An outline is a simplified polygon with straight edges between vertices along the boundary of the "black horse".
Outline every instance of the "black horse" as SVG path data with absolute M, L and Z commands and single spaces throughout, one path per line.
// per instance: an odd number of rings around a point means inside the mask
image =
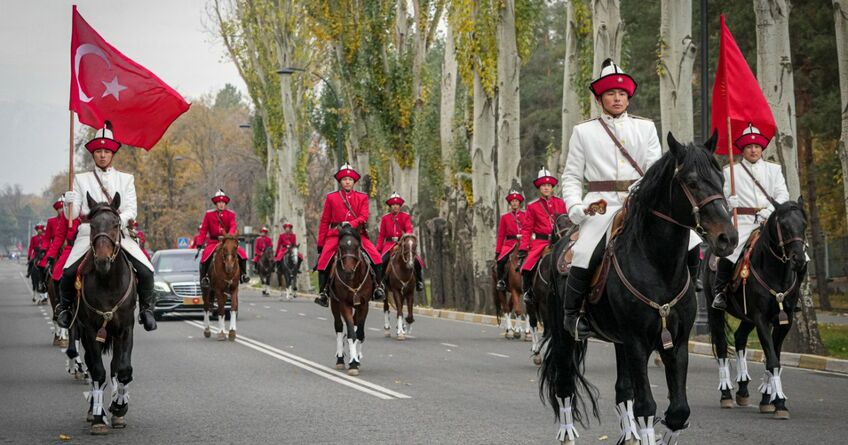
M 742 280 L 736 288 L 728 293 L 728 304 L 727 313 L 739 319 L 740 323 L 734 335 L 737 360 L 737 380 L 739 387 L 735 401 L 741 406 L 747 406 L 749 397 L 748 385 L 751 379 L 747 367 L 747 340 L 752 330 L 756 329 L 766 360 L 766 369 L 760 389 L 762 393 L 760 411 L 764 413 L 774 413 L 774 419 L 789 419 L 789 412 L 786 403 L 786 397 L 782 389 L 780 357 L 782 343 L 791 327 L 792 315 L 798 304 L 800 286 L 806 275 L 806 245 L 805 241 L 806 217 L 802 201 L 797 202 L 791 201 L 778 205 L 761 229 L 759 239 L 751 251 L 746 280 Z M 720 372 L 721 407 L 732 408 L 733 404 L 729 362 L 727 358 L 728 330 L 724 311 L 713 309 L 709 303 L 708 315 L 714 352 L 719 362 Z M 704 268 L 705 291 L 708 303 L 714 299 L 713 289 L 714 273 L 708 268 Z
M 286 299 L 291 300 L 294 295 L 293 291 L 297 291 L 297 276 L 299 273 L 299 259 L 298 252 L 299 244 L 289 245 L 284 256 L 277 264 L 277 278 Z
M 668 139 L 669 151 L 650 168 L 631 194 L 625 205 L 626 214 L 622 231 L 609 244 L 605 254 L 611 264 L 600 299 L 585 309 L 595 336 L 615 344 L 617 371 L 616 402 L 621 422 L 621 443 L 656 444 L 653 426 L 656 408 L 647 374 L 647 363 L 652 351 L 660 351 L 665 367 L 670 403 L 662 421 L 669 430 L 664 437 L 666 444 L 676 443 L 679 432 L 688 426 L 689 408 L 686 396 L 686 382 L 688 363 L 688 338 L 696 313 L 695 288 L 686 266 L 690 229 L 696 230 L 719 255 L 729 255 L 736 245 L 737 235 L 722 193 L 724 175 L 712 154 L 716 139 L 715 135 L 702 147 L 680 145 L 669 132 Z M 548 346 L 541 371 L 540 395 L 550 403 L 561 422 L 558 437 L 563 443 L 573 443 L 576 436 L 573 421 L 585 422 L 586 398 L 590 402 L 593 414 L 598 419 L 597 390 L 584 376 L 584 360 L 587 349 L 587 341 L 578 342 L 563 328 L 565 276 L 557 274 L 550 297 L 545 335 Z M 557 259 L 569 242 L 564 238 L 553 249 Z
M 134 313 L 136 298 L 136 277 L 132 266 L 121 247 L 122 232 L 119 211 L 121 197 L 116 193 L 111 204 L 95 202 L 87 193 L 90 229 L 90 250 L 82 260 L 77 277 L 78 301 L 75 322 L 85 353 L 85 361 L 91 377 L 91 390 L 88 394 L 91 434 L 104 434 L 109 431 L 105 421 L 104 391 L 106 375 L 101 356 L 112 350 L 110 369 L 112 389 L 110 410 L 112 427 L 119 428 L 127 426 L 124 417 L 128 409 L 128 397 L 127 386 L 132 380 L 131 356 L 133 344 Z
M 270 294 L 269 289 L 271 282 L 271 277 L 274 271 L 274 253 L 271 247 L 265 249 L 259 259 L 257 267 L 262 287 L 262 295 L 267 296 Z

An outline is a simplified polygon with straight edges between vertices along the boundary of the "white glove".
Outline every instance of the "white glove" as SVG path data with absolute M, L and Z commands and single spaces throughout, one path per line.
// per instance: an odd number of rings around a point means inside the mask
M 66 205 L 69 205 L 74 203 L 78 201 L 79 197 L 78 193 L 74 191 L 66 191 L 64 194 L 64 198 Z
M 727 198 L 728 206 L 729 204 L 730 209 L 733 209 L 741 207 L 740 198 L 736 195 L 731 195 L 731 196 Z
M 568 212 L 569 219 L 575 224 L 580 225 L 590 217 L 585 214 L 585 205 L 579 204 L 570 208 Z
M 772 210 L 767 208 L 762 208 L 757 214 L 758 218 L 762 221 L 764 221 L 768 219 L 772 212 Z

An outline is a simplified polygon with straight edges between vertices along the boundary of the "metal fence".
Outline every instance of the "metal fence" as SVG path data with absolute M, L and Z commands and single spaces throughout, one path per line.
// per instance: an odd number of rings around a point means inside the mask
M 828 279 L 843 277 L 848 277 L 848 237 L 829 238 L 825 237 L 825 274 Z M 816 275 L 815 262 L 811 261 L 809 264 L 809 271 L 810 275 Z M 808 255 L 812 256 L 811 250 Z

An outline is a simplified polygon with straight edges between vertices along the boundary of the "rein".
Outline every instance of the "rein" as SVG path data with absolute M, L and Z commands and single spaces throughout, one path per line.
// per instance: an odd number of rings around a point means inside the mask
M 355 288 L 350 286 L 338 273 L 339 266 L 341 265 L 341 258 L 348 257 L 353 257 L 357 259 L 356 265 L 351 273 L 355 273 L 359 266 L 363 261 L 361 252 L 357 255 L 348 254 L 342 255 L 337 255 L 333 267 L 334 278 L 350 292 L 352 293 L 355 301 L 359 292 L 369 277 L 371 268 L 370 263 L 366 262 L 367 268 L 362 280 Z M 338 301 L 340 301 L 334 292 L 333 297 Z
M 414 272 L 407 280 L 403 280 L 400 276 L 399 273 L 395 271 L 395 264 L 398 260 L 398 255 L 405 264 L 412 263 L 415 259 L 411 249 L 408 251 L 408 258 L 403 248 L 404 244 L 402 244 L 403 240 L 408 238 L 404 237 L 401 242 L 398 242 L 400 254 L 391 256 L 387 269 L 387 274 L 393 274 L 401 284 L 400 292 L 403 293 L 408 285 L 414 278 Z
M 678 175 L 680 169 L 680 165 L 675 165 L 674 175 L 673 176 L 683 191 L 692 208 L 692 212 L 695 222 L 694 226 L 685 225 L 679 222 L 670 216 L 651 208 L 651 213 L 660 218 L 666 221 L 694 231 L 703 238 L 706 234 L 706 230 L 701 225 L 700 210 L 714 201 L 720 200 L 725 201 L 723 194 L 716 194 L 708 196 L 699 202 L 695 198 L 693 194 L 686 184 L 682 181 Z
M 120 300 L 108 311 L 102 311 L 92 306 L 86 297 L 84 286 L 84 276 L 80 274 L 79 270 L 82 269 L 83 263 L 78 269 L 75 283 L 75 287 L 77 291 L 77 298 L 83 302 L 88 309 L 95 313 L 103 319 L 101 326 L 97 332 L 95 340 L 101 343 L 105 343 L 107 335 L 106 327 L 109 322 L 114 318 L 114 314 L 117 309 L 124 304 L 131 294 L 135 286 L 135 273 L 128 259 L 123 254 L 122 258 L 130 271 L 131 275 L 127 288 Z M 83 262 L 87 261 L 88 257 L 86 257 Z
M 104 232 L 98 233 L 91 238 L 90 243 L 90 249 L 96 260 L 98 258 L 95 251 L 95 245 L 97 240 L 102 237 L 106 238 L 112 243 L 113 247 L 112 253 L 108 258 L 110 264 L 113 264 L 119 252 L 122 250 L 121 245 L 121 241 L 123 237 L 123 232 L 120 228 L 120 222 L 112 227 L 118 229 L 118 234 L 117 238 L 113 238 L 108 232 Z M 112 214 L 119 218 L 120 216 L 117 211 L 116 211 L 110 207 L 102 207 L 97 209 L 91 214 L 89 219 L 91 220 L 95 214 L 104 211 Z
M 222 240 L 216 247 L 212 255 L 212 267 L 213 271 L 217 269 L 217 262 L 214 260 L 217 255 L 220 248 L 221 250 L 224 243 Z M 228 287 L 232 289 L 234 279 L 231 273 L 229 279 L 224 280 Z M 233 254 L 223 254 L 225 258 L 227 257 L 238 256 Z M 225 292 L 225 296 L 226 295 L 231 297 L 231 295 Z
M 767 245 L 770 253 L 783 263 L 787 263 L 791 258 L 786 253 L 786 249 L 785 247 L 795 242 L 802 242 L 804 246 L 804 250 L 806 254 L 806 246 L 805 239 L 801 237 L 794 237 L 785 242 L 783 238 L 779 217 L 775 214 L 775 224 L 777 228 L 778 240 L 778 245 L 781 250 L 781 255 L 779 255 L 771 248 L 771 234 L 767 229 L 766 231 L 769 236 L 769 242 Z

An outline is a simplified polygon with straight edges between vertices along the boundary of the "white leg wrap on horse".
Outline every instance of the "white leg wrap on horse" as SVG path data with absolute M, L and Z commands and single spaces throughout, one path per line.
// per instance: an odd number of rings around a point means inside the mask
M 204 318 L 203 323 L 204 321 L 204 327 L 208 328 L 210 324 L 210 312 L 208 311 L 204 311 L 203 314 Z
M 747 349 L 737 350 L 737 375 L 736 382 L 745 382 L 752 381 L 748 371 L 747 354 Z
M 774 372 L 771 381 L 772 392 L 770 401 L 774 401 L 776 399 L 787 399 L 787 397 L 783 391 L 781 377 L 783 368 L 777 367 L 779 368 L 774 368 Z
M 64 340 L 67 340 L 68 338 L 68 330 L 65 328 L 59 328 L 59 337 Z
M 390 312 L 388 311 L 384 311 L 384 329 L 388 330 L 391 328 L 390 323 Z
M 654 416 L 650 416 L 648 417 L 641 417 L 638 419 L 640 434 L 639 432 L 640 445 L 657 445 L 657 443 L 655 435 L 655 431 L 653 426 L 654 422 Z
M 719 365 L 719 383 L 718 390 L 732 390 L 733 386 L 730 380 L 730 367 L 729 360 L 726 358 L 722 359 L 718 359 Z
M 237 311 L 231 311 L 230 324 L 230 330 L 232 331 L 236 331 L 237 313 Z
M 219 333 L 220 332 L 225 332 L 225 315 L 219 315 L 218 320 Z
M 359 361 L 356 353 L 356 349 L 355 340 L 349 338 L 348 341 L 349 350 L 350 358 L 349 363 L 351 363 L 355 361 Z
M 633 408 L 633 400 L 626 400 L 628 401 L 617 403 L 616 410 L 619 416 L 620 426 L 620 431 L 619 444 L 627 440 L 639 439 L 639 434 L 636 421 L 634 417 Z
M 363 354 L 362 352 L 363 348 L 363 344 L 364 343 L 359 340 L 355 340 L 355 344 L 357 348 L 357 359 L 361 362 L 363 358 Z
M 557 435 L 557 440 L 561 442 L 567 440 L 574 441 L 579 435 L 573 423 L 573 419 L 571 403 L 571 398 L 563 399 L 560 409 L 560 426 Z
M 397 324 L 397 334 L 400 335 L 404 333 L 404 321 L 402 315 L 398 315 Z
M 75 369 L 75 367 L 74 360 L 70 358 L 66 358 L 66 370 L 69 374 L 73 374 Z
M 763 394 L 769 394 L 769 395 L 773 394 L 772 383 L 772 373 L 766 370 L 763 375 L 761 379 L 761 383 L 757 390 Z
M 525 333 L 527 333 L 531 332 L 531 327 L 529 319 L 529 316 L 525 314 L 524 317 Z
M 344 353 L 343 351 L 344 345 L 344 335 L 342 332 L 338 332 L 337 334 L 336 332 L 336 357 L 343 357 Z
M 669 430 L 666 430 L 661 437 L 657 441 L 657 445 L 678 445 L 679 441 L 679 436 L 682 430 L 673 431 Z
M 512 324 L 510 316 L 510 313 L 504 313 L 504 318 L 503 325 L 504 329 L 508 331 L 512 329 Z
M 128 404 L 129 400 L 128 388 L 128 384 L 124 384 L 117 381 L 115 377 L 112 380 L 112 388 L 111 401 L 119 405 L 124 405 Z
M 83 393 L 86 400 L 92 403 L 91 408 L 91 412 L 93 416 L 104 415 L 106 414 L 103 405 L 103 390 L 100 386 L 98 382 L 92 382 L 92 387 L 91 391 Z

